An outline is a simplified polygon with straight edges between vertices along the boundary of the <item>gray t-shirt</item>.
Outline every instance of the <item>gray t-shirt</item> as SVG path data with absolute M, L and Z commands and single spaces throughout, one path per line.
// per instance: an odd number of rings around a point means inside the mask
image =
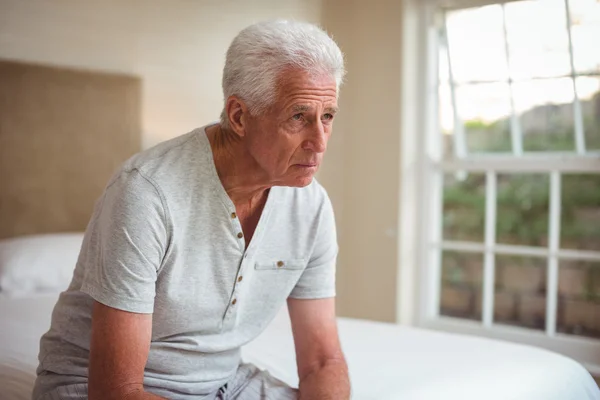
M 304 299 L 335 297 L 335 266 L 337 246 L 333 211 L 325 190 L 315 181 L 305 188 L 272 187 L 260 220 L 247 249 L 233 204 L 218 178 L 205 128 L 200 128 L 132 157 L 109 182 L 105 192 L 97 203 L 86 233 L 72 281 L 67 291 L 62 293 L 53 313 L 51 328 L 41 339 L 38 373 L 43 375 L 42 383 L 38 382 L 35 393 L 39 394 L 63 383 L 86 383 L 90 341 L 91 312 L 93 300 L 129 312 L 153 314 L 151 346 L 144 374 L 144 385 L 148 391 L 173 399 L 186 399 L 212 393 L 233 377 L 240 361 L 240 347 L 252 340 L 264 330 L 288 297 Z

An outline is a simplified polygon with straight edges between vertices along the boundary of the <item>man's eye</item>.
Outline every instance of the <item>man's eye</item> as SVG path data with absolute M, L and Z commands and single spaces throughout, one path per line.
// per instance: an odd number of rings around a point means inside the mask
M 324 114 L 323 118 L 326 120 L 332 120 L 334 118 L 333 114 L 329 113 L 325 113 L 327 114 Z
M 302 114 L 298 113 L 300 114 L 297 114 L 293 115 L 292 119 L 296 121 L 298 121 L 302 119 Z

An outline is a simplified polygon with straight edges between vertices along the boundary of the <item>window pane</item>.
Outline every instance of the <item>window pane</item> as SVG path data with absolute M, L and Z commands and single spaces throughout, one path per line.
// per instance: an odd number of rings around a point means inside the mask
M 444 175 L 443 202 L 443 238 L 446 240 L 461 240 L 468 241 L 483 242 L 485 203 L 485 175 L 481 174 L 470 174 L 464 177 L 459 174 L 455 175 Z
M 511 113 L 509 88 L 507 83 L 494 83 L 492 84 L 483 84 L 459 86 L 456 93 L 458 112 L 464 125 L 467 147 L 469 152 L 478 152 L 487 151 L 498 152 L 502 151 L 506 152 L 511 150 L 510 127 L 510 117 Z
M 439 86 L 438 97 L 438 103 L 439 125 L 442 141 L 442 154 L 445 159 L 453 158 L 453 150 L 454 118 L 452 102 L 450 84 L 442 84 Z
M 559 270 L 559 288 L 557 326 L 557 332 L 600 338 L 600 262 L 586 262 L 561 260 Z
M 571 71 L 568 41 L 566 10 L 564 0 L 538 0 L 534 1 L 522 1 L 505 4 L 506 15 L 507 35 L 511 65 L 511 76 L 516 80 L 539 77 L 548 77 L 570 75 Z
M 498 175 L 496 235 L 498 243 L 536 246 L 546 246 L 547 242 L 548 229 L 549 180 L 548 175 L 536 174 L 517 174 L 513 175 Z
M 447 13 L 447 27 L 452 67 L 455 81 L 459 82 L 478 81 L 506 81 L 508 77 L 501 7 L 497 5 L 451 12 Z
M 464 253 L 449 251 L 444 251 L 442 255 L 442 272 L 441 295 L 440 314 L 443 315 L 468 319 L 481 320 L 481 311 L 482 267 L 483 255 L 479 254 Z
M 523 149 L 527 151 L 552 151 L 567 150 L 571 151 L 575 150 L 574 121 L 574 113 L 573 102 L 574 98 L 573 81 L 569 78 L 532 81 L 513 84 L 513 88 L 515 107 L 520 119 L 520 123 L 523 135 Z
M 600 251 L 600 174 L 565 174 L 562 176 L 561 229 L 561 248 L 568 249 L 572 249 L 593 250 Z
M 586 150 L 600 150 L 600 78 L 584 77 L 580 77 L 576 79 L 577 92 L 581 103 L 586 145 Z M 600 54 L 600 50 L 596 53 Z
M 440 46 L 438 53 L 438 73 L 439 71 L 438 78 L 441 83 L 449 83 L 449 68 L 447 51 L 444 46 Z
M 575 70 L 579 73 L 600 73 L 600 51 L 598 51 L 598 38 L 600 38 L 600 3 L 596 0 L 569 0 L 571 16 L 571 24 L 573 47 Z
M 546 302 L 546 260 L 541 258 L 508 256 L 496 256 L 494 318 L 496 323 L 501 323 L 543 330 L 545 329 Z

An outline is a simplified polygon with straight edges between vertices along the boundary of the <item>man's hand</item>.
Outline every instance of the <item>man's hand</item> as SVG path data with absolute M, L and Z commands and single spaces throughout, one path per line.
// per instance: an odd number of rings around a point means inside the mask
M 350 396 L 350 385 L 347 366 L 340 346 L 335 315 L 335 298 L 312 300 L 288 299 L 288 306 L 294 338 L 300 383 L 300 400 L 348 400 Z
M 92 316 L 92 329 L 89 368 L 88 399 L 93 400 L 159 400 L 163 398 L 144 392 L 143 384 L 144 370 L 149 351 L 152 327 L 152 315 L 131 313 L 109 307 L 95 301 Z

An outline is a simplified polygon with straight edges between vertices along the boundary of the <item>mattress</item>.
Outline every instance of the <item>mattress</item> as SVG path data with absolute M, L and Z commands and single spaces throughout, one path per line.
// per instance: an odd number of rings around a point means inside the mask
M 340 337 L 348 361 L 353 389 L 353 399 L 452 400 L 600 400 L 600 392 L 591 377 L 581 365 L 563 356 L 536 348 L 480 338 L 438 332 L 359 320 L 339 318 Z M 0 296 L 0 400 L 29 400 L 34 379 L 40 337 L 49 327 L 51 311 L 57 298 L 56 293 L 28 298 L 8 298 Z M 259 338 L 243 348 L 243 359 L 269 370 L 273 375 L 294 386 L 298 383 L 290 324 L 284 309 Z

